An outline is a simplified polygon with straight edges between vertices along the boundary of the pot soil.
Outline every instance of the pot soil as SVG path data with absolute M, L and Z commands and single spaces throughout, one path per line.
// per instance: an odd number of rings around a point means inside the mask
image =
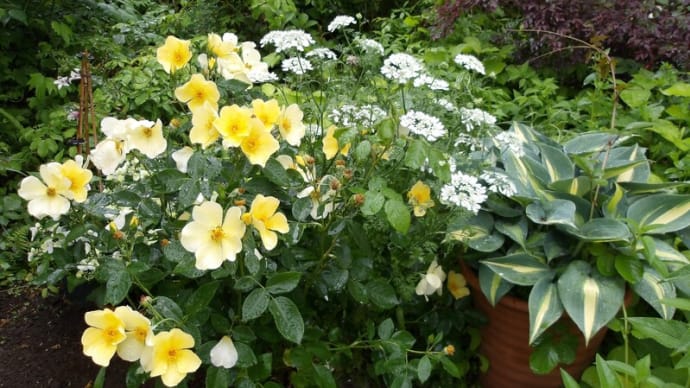
M 472 296 L 475 307 L 487 317 L 488 322 L 481 330 L 481 342 L 479 350 L 489 361 L 489 370 L 480 377 L 482 387 L 517 387 L 546 388 L 563 386 L 559 368 L 563 368 L 577 380 L 585 369 L 590 366 L 598 348 L 607 333 L 606 326 L 589 340 L 589 346 L 585 346 L 584 338 L 572 321 L 565 315 L 561 320 L 578 339 L 577 351 L 575 361 L 569 365 L 560 365 L 547 375 L 537 375 L 530 369 L 529 360 L 532 350 L 529 344 L 529 317 L 527 301 L 508 295 L 504 296 L 495 307 L 490 304 L 481 291 L 476 273 L 474 270 L 461 261 L 462 271 L 472 291 Z

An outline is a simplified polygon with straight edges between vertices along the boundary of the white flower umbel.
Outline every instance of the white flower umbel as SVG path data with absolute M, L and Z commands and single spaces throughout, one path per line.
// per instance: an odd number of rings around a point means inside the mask
M 481 205 L 487 198 L 486 188 L 480 184 L 477 178 L 458 171 L 452 173 L 451 178 L 451 182 L 442 187 L 439 196 L 441 203 L 461 207 L 475 214 L 480 210 Z
M 467 108 L 460 108 L 461 121 L 465 124 L 467 130 L 472 131 L 476 126 L 493 125 L 496 123 L 496 118 L 492 115 L 480 109 L 476 108 L 469 109 Z
M 367 128 L 373 127 L 377 123 L 386 117 L 385 111 L 378 106 L 369 104 L 359 106 L 347 104 L 337 109 L 333 109 L 329 115 L 334 124 L 344 127 L 359 126 Z
M 457 110 L 456 106 L 450 101 L 448 99 L 444 98 L 439 98 L 434 100 L 435 103 L 440 106 L 446 110 L 450 112 L 453 112 Z
M 264 83 L 276 81 L 278 80 L 278 76 L 274 73 L 268 71 L 262 68 L 257 69 L 253 69 L 246 73 L 248 79 L 253 83 Z
M 458 54 L 454 59 L 455 63 L 459 65 L 468 70 L 477 72 L 485 76 L 485 68 L 481 61 L 474 56 L 465 54 Z
M 309 71 L 313 69 L 313 67 L 310 61 L 306 59 L 298 57 L 291 57 L 284 59 L 281 63 L 281 67 L 283 71 L 293 73 L 297 75 L 302 75 Z
M 326 29 L 330 32 L 332 32 L 350 25 L 356 24 L 356 20 L 353 17 L 344 15 L 340 15 L 335 17 L 329 24 Z
M 443 283 L 446 279 L 446 275 L 441 266 L 434 260 L 427 270 L 426 274 L 424 274 L 416 287 L 415 291 L 417 295 L 423 295 L 428 302 L 428 296 L 434 293 L 441 295 L 443 288 Z
M 400 117 L 400 126 L 415 134 L 419 135 L 430 141 L 435 141 L 439 138 L 444 136 L 447 132 L 444 126 L 439 119 L 419 111 L 411 110 L 404 115 Z
M 234 344 L 231 338 L 227 336 L 223 336 L 219 342 L 211 349 L 210 354 L 211 363 L 216 367 L 231 368 L 235 366 L 238 360 L 238 353 Z
M 513 132 L 505 131 L 498 134 L 494 137 L 494 142 L 497 147 L 503 152 L 510 151 L 514 153 L 516 157 L 521 157 L 525 155 L 521 139 Z
M 515 186 L 509 177 L 505 174 L 501 172 L 495 171 L 486 171 L 480 175 L 480 179 L 484 181 L 487 185 L 490 192 L 499 193 L 509 197 L 515 194 L 516 190 Z
M 312 36 L 302 30 L 275 30 L 277 31 L 272 31 L 262 37 L 260 41 L 261 47 L 271 44 L 275 46 L 277 54 L 278 53 L 294 49 L 301 52 L 301 51 L 315 43 L 315 42 Z
M 383 55 L 384 53 L 384 47 L 378 42 L 372 39 L 356 39 L 355 42 L 358 46 L 366 52 L 370 54 L 374 54 Z
M 417 87 L 425 86 L 432 90 L 436 90 L 449 91 L 449 84 L 445 80 L 434 78 L 427 74 L 421 74 L 418 78 L 414 79 L 413 84 L 416 88 Z
M 415 58 L 409 54 L 401 53 L 395 53 L 386 58 L 381 68 L 381 72 L 383 76 L 391 80 L 400 84 L 404 84 L 420 76 L 424 71 L 423 65 Z
M 304 55 L 308 58 L 315 58 L 323 60 L 335 60 L 337 57 L 335 53 L 329 49 L 327 48 L 315 48 Z

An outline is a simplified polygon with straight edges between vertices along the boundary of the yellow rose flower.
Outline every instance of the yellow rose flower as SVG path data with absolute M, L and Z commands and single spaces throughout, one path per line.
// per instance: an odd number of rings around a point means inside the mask
M 242 151 L 252 164 L 258 165 L 264 167 L 269 158 L 280 148 L 279 143 L 267 129 L 263 125 L 260 120 L 256 118 L 252 118 L 250 121 L 250 128 L 249 133 L 241 142 L 240 147 Z
M 232 207 L 226 211 L 224 218 L 222 206 L 215 202 L 206 201 L 193 208 L 192 215 L 193 221 L 184 226 L 180 235 L 180 242 L 186 250 L 195 253 L 196 261 L 196 268 L 202 270 L 219 268 L 224 260 L 235 261 L 237 255 L 242 249 L 242 241 L 246 228 L 245 224 L 241 220 L 241 209 L 237 207 Z
M 123 321 L 126 336 L 125 340 L 119 343 L 117 347 L 117 355 L 124 360 L 132 362 L 139 360 L 146 346 L 151 345 L 154 336 L 151 326 L 150 320 L 140 313 L 134 310 L 129 306 L 119 306 L 114 310 L 115 314 Z
M 219 117 L 214 121 L 213 126 L 223 137 L 223 147 L 239 147 L 245 137 L 249 135 L 250 129 L 251 111 L 248 109 L 234 104 L 230 106 L 224 106 L 220 111 Z
M 187 64 L 192 56 L 190 48 L 190 40 L 182 40 L 172 36 L 168 36 L 166 39 L 165 44 L 157 49 L 157 59 L 167 73 L 173 73 Z
M 289 231 L 289 227 L 287 219 L 283 213 L 277 212 L 279 201 L 277 198 L 269 196 L 268 197 L 258 194 L 253 201 L 249 213 L 244 214 L 242 217 L 245 223 L 250 224 L 259 232 L 264 247 L 268 250 L 272 250 L 277 244 L 277 232 L 284 234 Z
M 334 137 L 336 127 L 333 125 L 327 129 L 326 135 L 323 139 L 323 148 L 322 148 L 327 160 L 334 158 L 339 152 L 346 157 L 350 148 L 350 143 L 347 144 L 341 148 L 339 148 L 338 140 Z
M 28 201 L 28 210 L 29 214 L 39 219 L 48 216 L 56 220 L 62 215 L 67 213 L 71 207 L 68 197 L 75 195 L 70 190 L 73 184 L 71 180 L 63 174 L 63 166 L 56 162 L 52 162 L 40 166 L 40 173 L 41 179 L 31 176 L 24 178 L 21 182 L 18 192 L 19 196 Z
M 163 135 L 162 126 L 160 119 L 154 123 L 150 121 L 141 121 L 130 129 L 127 140 L 130 147 L 138 150 L 144 154 L 149 158 L 154 158 L 164 152 L 167 146 L 167 141 Z
M 142 354 L 141 359 L 141 363 L 143 368 L 146 372 L 150 372 L 151 377 L 161 376 L 162 383 L 169 387 L 178 385 L 185 377 L 189 373 L 195 372 L 201 366 L 201 360 L 191 349 L 195 343 L 193 337 L 179 329 L 175 328 L 171 330 L 159 333 L 152 339 L 152 346 L 146 348 Z
M 456 300 L 469 295 L 470 293 L 466 280 L 462 274 L 454 272 L 452 269 L 448 274 L 447 279 L 447 287 L 450 292 Z
M 204 149 L 216 142 L 220 135 L 220 134 L 214 125 L 215 120 L 219 117 L 216 109 L 210 103 L 206 102 L 192 113 L 192 127 L 189 134 L 190 140 L 193 144 L 201 144 L 202 148 Z
M 283 109 L 278 120 L 280 134 L 287 143 L 296 147 L 300 145 L 301 140 L 304 136 L 306 131 L 306 127 L 303 122 L 303 113 L 297 104 L 291 104 Z
M 213 33 L 209 33 L 207 37 L 207 46 L 209 50 L 214 55 L 218 58 L 222 58 L 226 59 L 233 53 L 238 51 L 237 43 L 237 39 L 236 35 L 234 41 L 231 39 L 223 39 L 220 35 Z M 230 38 L 233 34 L 225 34 Z
M 125 328 L 123 320 L 112 310 L 102 310 L 90 311 L 85 314 L 85 321 L 90 327 L 86 329 L 82 335 L 81 340 L 83 347 L 83 353 L 91 358 L 98 365 L 107 367 L 111 359 L 117 350 L 118 345 L 126 339 Z
M 420 181 L 417 181 L 410 190 L 407 195 L 408 197 L 408 201 L 413 207 L 414 211 L 414 215 L 418 217 L 423 217 L 426 213 L 427 209 L 434 206 L 434 202 L 430 196 L 430 189 L 427 185 Z
M 252 101 L 252 106 L 254 115 L 259 119 L 267 129 L 271 129 L 276 122 L 281 113 L 279 104 L 277 100 L 273 99 L 266 101 L 260 99 L 256 99 Z
M 192 112 L 201 107 L 207 102 L 216 110 L 218 107 L 218 102 L 220 98 L 220 94 L 215 83 L 210 80 L 207 81 L 202 74 L 197 73 L 197 74 L 192 75 L 189 81 L 175 90 L 175 95 L 178 100 L 187 104 L 189 108 Z
M 88 185 L 93 175 L 91 171 L 82 167 L 73 160 L 67 160 L 62 164 L 61 171 L 63 176 L 70 180 L 70 186 L 65 194 L 67 198 L 79 203 L 84 202 L 87 197 L 87 193 Z

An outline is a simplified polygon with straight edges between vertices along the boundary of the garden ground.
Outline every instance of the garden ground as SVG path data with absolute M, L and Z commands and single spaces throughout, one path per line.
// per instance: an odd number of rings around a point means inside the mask
M 0 361 L 0 387 L 13 388 L 38 388 L 91 387 L 100 368 L 83 355 L 80 340 L 81 335 L 86 326 L 83 319 L 84 313 L 93 307 L 82 303 L 72 302 L 64 297 L 54 296 L 43 298 L 38 290 L 27 288 L 0 289 Z M 128 365 L 114 358 L 112 365 L 108 368 L 105 387 L 122 387 Z

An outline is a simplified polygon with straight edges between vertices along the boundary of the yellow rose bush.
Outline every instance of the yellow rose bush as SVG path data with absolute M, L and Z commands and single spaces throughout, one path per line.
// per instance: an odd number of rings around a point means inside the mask
M 65 280 L 70 287 L 91 284 L 90 299 L 106 308 L 86 313 L 82 343 L 85 355 L 105 368 L 115 356 L 132 363 L 131 375 L 142 379 L 159 378 L 166 387 L 181 384 L 203 369 L 207 386 L 289 384 L 297 387 L 376 383 L 405 387 L 428 382 L 453 385 L 479 363 L 467 349 L 473 341 L 463 316 L 468 292 L 457 266 L 454 231 L 460 230 L 496 190 L 510 196 L 511 181 L 495 162 L 502 148 L 520 143 L 496 126 L 492 115 L 480 109 L 483 76 L 453 62 L 454 50 L 438 51 L 431 64 L 423 63 L 424 52 L 403 52 L 386 48 L 358 33 L 341 42 L 320 40 L 301 30 L 270 31 L 259 42 L 241 42 L 231 33 L 185 38 L 170 36 L 155 49 L 155 68 L 148 69 L 157 82 L 169 82 L 169 93 L 153 111 L 158 117 L 131 117 L 115 112 L 99 117 L 99 136 L 82 159 L 48 163 L 23 181 L 18 194 L 28 202 L 29 213 L 40 220 L 35 241 L 51 238 L 51 252 L 42 251 L 44 263 L 55 271 L 44 282 Z M 340 31 L 336 22 L 329 36 L 351 33 L 355 18 L 347 18 L 349 29 Z M 491 171 L 491 187 L 481 176 Z

